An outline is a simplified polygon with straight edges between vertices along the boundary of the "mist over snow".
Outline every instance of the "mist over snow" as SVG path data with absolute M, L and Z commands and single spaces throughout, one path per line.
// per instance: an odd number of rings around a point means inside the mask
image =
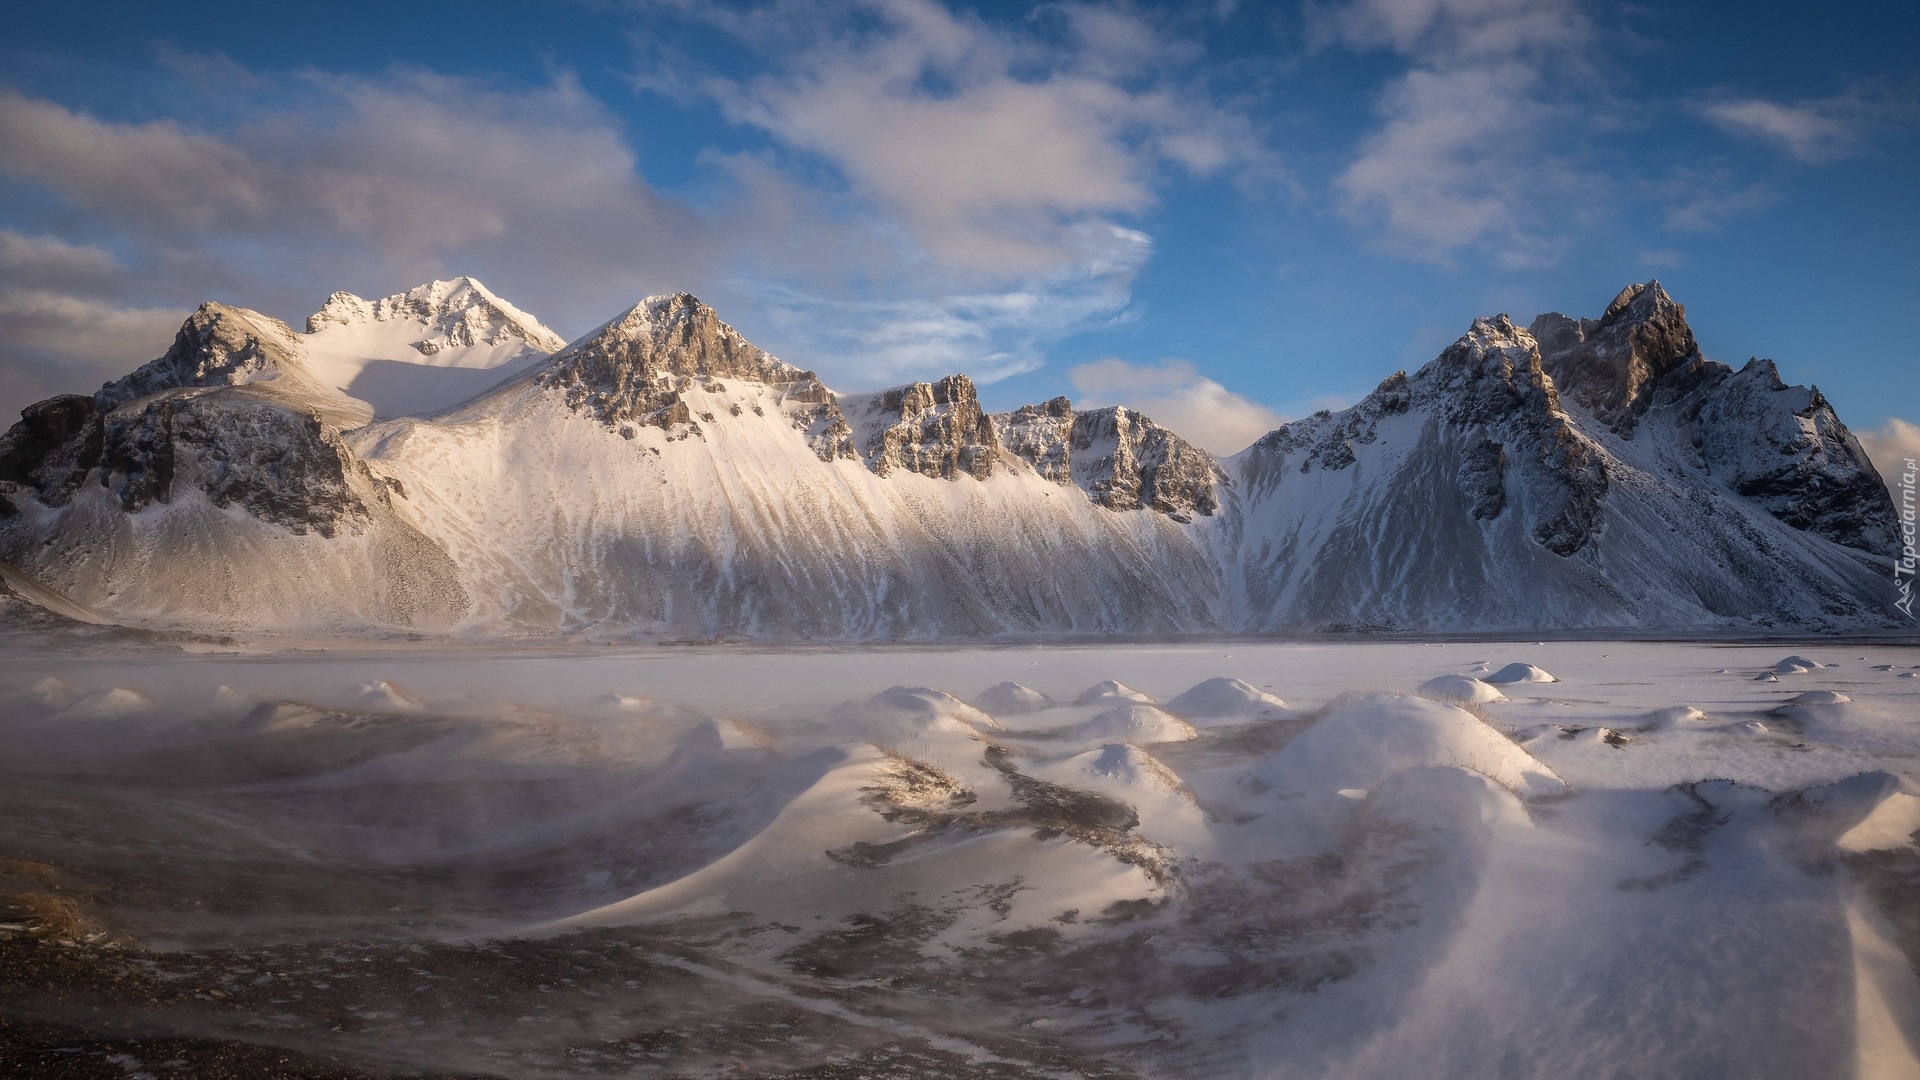
M 1325 0 L 964 5 L 947 0 L 803 0 L 295 8 L 82 0 L 9 9 L 0 61 L 0 1065 L 6 1076 L 1090 1079 L 1920 1077 L 1920 650 L 1904 553 L 1902 462 L 1920 455 L 1910 311 L 1919 292 L 1920 8 L 1539 0 Z

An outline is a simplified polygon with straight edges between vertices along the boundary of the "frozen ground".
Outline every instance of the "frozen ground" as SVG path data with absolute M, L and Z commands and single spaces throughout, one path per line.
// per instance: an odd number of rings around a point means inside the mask
M 1920 1043 L 1920 647 L 1639 643 L 1263 643 L 875 651 L 729 649 L 409 650 L 198 654 L 111 643 L 0 651 L 0 1073 L 63 1076 L 1540 1077 L 1916 1076 Z

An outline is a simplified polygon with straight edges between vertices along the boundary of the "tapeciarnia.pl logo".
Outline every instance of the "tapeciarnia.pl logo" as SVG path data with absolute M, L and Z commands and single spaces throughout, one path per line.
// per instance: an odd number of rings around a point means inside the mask
M 1899 512 L 1902 549 L 1894 564 L 1895 583 L 1899 596 L 1894 605 L 1911 619 L 1915 619 L 1913 585 L 1916 569 L 1916 477 L 1920 472 L 1920 465 L 1912 458 L 1904 459 L 1904 470 L 1900 476 L 1902 497 Z

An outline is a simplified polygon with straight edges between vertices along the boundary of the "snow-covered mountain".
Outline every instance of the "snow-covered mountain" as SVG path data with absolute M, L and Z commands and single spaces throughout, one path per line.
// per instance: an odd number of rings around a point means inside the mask
M 308 321 L 304 343 L 308 367 L 323 381 L 370 403 L 380 417 L 424 414 L 465 400 L 565 347 L 560 336 L 469 277 L 438 281 L 371 302 L 347 292 L 335 292 Z
M 1156 634 L 1368 628 L 1419 630 L 1887 625 L 1894 510 L 1863 452 L 1816 390 L 1783 386 L 1768 361 L 1735 371 L 1702 357 L 1680 309 L 1656 283 L 1628 287 L 1597 321 L 1543 315 L 1529 328 L 1485 318 L 1420 372 L 1395 374 L 1355 407 L 1291 423 L 1223 462 L 1125 407 L 1075 411 L 1065 398 L 988 415 L 965 375 L 847 396 L 750 344 L 691 295 L 652 297 L 570 345 L 474 281 L 459 278 L 371 302 L 336 293 L 301 333 L 261 314 L 209 303 L 190 317 L 169 353 L 90 397 L 62 396 L 33 405 L 0 441 L 0 555 L 94 610 L 130 621 L 228 630 L 416 631 L 522 636 L 918 639 L 1013 634 Z

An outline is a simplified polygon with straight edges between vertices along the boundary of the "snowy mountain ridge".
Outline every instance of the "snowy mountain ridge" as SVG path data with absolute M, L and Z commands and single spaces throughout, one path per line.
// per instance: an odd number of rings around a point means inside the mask
M 1860 447 L 1817 390 L 1784 386 L 1770 361 L 1735 370 L 1702 357 L 1680 306 L 1654 281 L 1624 289 L 1599 319 L 1485 317 L 1419 372 L 1394 374 L 1354 407 L 1290 423 L 1220 461 L 1130 408 L 1075 410 L 1065 398 L 989 415 L 964 374 L 848 397 L 750 343 L 691 294 L 650 297 L 570 345 L 469 278 L 371 300 L 335 293 L 302 333 L 261 314 L 209 303 L 190 317 L 169 353 L 95 394 L 36 403 L 0 441 L 0 555 L 95 610 L 134 622 L 213 629 L 621 638 L 932 639 L 1002 635 L 1588 628 L 1869 628 L 1888 625 L 1893 508 Z

